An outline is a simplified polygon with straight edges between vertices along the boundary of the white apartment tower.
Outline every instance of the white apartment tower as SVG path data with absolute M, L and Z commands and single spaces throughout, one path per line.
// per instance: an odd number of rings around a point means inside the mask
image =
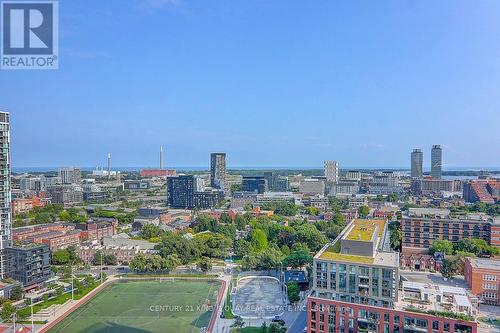
M 10 168 L 10 137 L 9 114 L 8 112 L 0 112 L 0 232 L 1 236 L 0 241 L 0 277 L 4 279 L 6 266 L 6 261 L 4 249 L 12 245 L 11 228 L 12 230 L 11 219 L 11 207 Z
M 338 162 L 329 160 L 324 162 L 324 177 L 325 175 L 327 181 L 330 182 L 337 182 L 339 178 L 339 173 Z

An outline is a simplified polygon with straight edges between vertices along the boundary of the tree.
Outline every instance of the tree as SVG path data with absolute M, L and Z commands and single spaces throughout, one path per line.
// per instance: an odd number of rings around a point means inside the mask
M 294 241 L 299 242 L 305 243 L 312 251 L 316 251 L 323 247 L 328 241 L 325 235 L 322 234 L 315 226 L 308 224 L 303 224 L 295 228 Z
M 233 319 L 235 319 L 233 324 L 230 326 L 236 328 L 240 328 L 244 326 L 244 320 L 239 316 L 237 316 Z
M 194 241 L 202 256 L 206 256 L 210 258 L 223 258 L 227 256 L 232 246 L 232 240 L 228 237 L 222 234 L 214 233 L 204 233 L 195 236 Z
M 109 255 L 105 255 L 104 260 L 105 264 L 108 265 L 113 265 L 111 266 L 117 265 L 117 260 L 115 255 L 113 254 L 107 254 Z
M 232 224 L 233 221 L 232 220 L 226 212 L 223 212 L 221 215 L 219 222 L 225 224 Z
M 202 271 L 206 273 L 212 269 L 212 263 L 209 257 L 204 256 L 200 258 L 197 264 L 198 268 L 202 270 Z
M 59 213 L 58 218 L 63 221 L 69 221 L 70 217 L 69 213 L 65 210 L 64 210 Z
M 0 317 L 4 322 L 10 319 L 15 312 L 16 312 L 16 308 L 9 302 L 5 302 L 7 303 L 4 303 L 0 311 Z
M 16 285 L 11 291 L 10 300 L 14 301 L 18 301 L 22 299 L 23 295 L 23 289 L 20 285 Z
M 345 219 L 343 215 L 339 213 L 337 213 L 333 216 L 332 221 L 333 223 L 338 226 L 344 227 L 345 225 Z
M 69 252 L 65 249 L 60 249 L 62 250 L 57 250 L 52 253 L 52 263 L 55 265 L 64 265 L 69 263 L 70 261 L 70 256 Z
M 235 220 L 236 228 L 239 230 L 243 230 L 247 224 L 247 222 L 245 218 L 241 215 L 237 214 L 239 215 L 236 215 Z
M 247 241 L 243 239 L 240 239 L 235 242 L 234 248 L 236 256 L 241 257 L 241 258 L 246 255 L 250 253 L 252 249 L 252 245 Z
M 258 264 L 258 260 L 256 256 L 252 255 L 246 255 L 242 258 L 241 265 L 242 270 L 246 271 L 255 269 Z
M 341 200 L 337 198 L 333 197 L 329 197 L 329 200 L 330 206 L 332 210 L 333 211 L 337 213 L 343 208 L 343 204 Z
M 364 205 L 358 208 L 358 215 L 359 213 L 360 217 L 365 218 L 369 215 L 370 211 L 369 207 Z
M 165 258 L 169 255 L 176 254 L 183 264 L 187 264 L 196 260 L 201 256 L 201 252 L 199 248 L 199 244 L 195 240 L 191 240 L 186 238 L 179 234 L 175 233 L 169 231 L 164 233 L 161 238 L 161 242 L 155 246 L 155 249 L 159 250 L 160 255 Z
M 451 255 L 453 252 L 453 245 L 450 241 L 446 240 L 435 240 L 432 245 L 429 249 L 429 253 L 432 255 L 437 252 L 442 252 L 446 254 L 447 255 Z
M 273 247 L 270 247 L 258 255 L 258 261 L 257 268 L 260 269 L 265 270 L 276 269 L 280 267 L 282 254 L 279 250 Z
M 171 254 L 173 255 L 169 255 L 165 258 L 163 258 L 162 265 L 162 269 L 168 272 L 170 272 L 176 268 L 177 266 L 181 265 L 181 261 L 177 255 L 175 254 Z
M 309 252 L 302 250 L 298 250 L 300 251 L 295 251 L 293 252 L 283 260 L 283 265 L 287 267 L 291 267 L 295 268 L 304 266 L 312 263 L 313 258 Z
M 319 209 L 316 207 L 308 206 L 310 207 L 306 207 L 305 210 L 307 214 L 316 216 L 319 215 Z
M 292 249 L 293 252 L 297 251 L 301 251 L 301 250 L 305 251 L 309 253 L 310 251 L 310 250 L 307 244 L 301 242 L 297 242 L 293 244 Z
M 300 299 L 299 292 L 300 294 L 300 289 L 297 283 L 298 282 L 293 281 L 287 283 L 287 292 L 288 298 L 291 303 L 295 303 L 299 301 Z
M 102 264 L 104 264 L 104 257 L 101 251 L 99 250 L 97 250 L 94 255 L 93 261 L 93 265 L 98 266 Z
M 209 231 L 216 232 L 218 223 L 215 219 L 205 214 L 201 214 L 196 217 L 196 224 L 195 231 L 198 232 L 205 231 Z
M 325 236 L 329 238 L 330 240 L 334 240 L 342 231 L 344 228 L 344 227 L 337 225 L 335 225 L 325 230 Z
M 163 232 L 163 231 L 160 227 L 153 224 L 145 224 L 141 231 L 141 237 L 145 239 L 150 239 L 155 237 L 159 237 Z
M 80 260 L 78 257 L 76 253 L 76 246 L 74 245 L 70 245 L 72 246 L 68 246 L 66 250 L 67 250 L 69 257 L 69 262 L 74 262 Z
M 143 272 L 145 271 L 146 263 L 146 256 L 143 254 L 139 254 L 135 256 L 129 264 L 129 265 L 130 270 L 137 272 Z
M 397 250 L 399 250 L 401 245 L 402 237 L 402 232 L 400 222 L 396 221 L 389 223 L 390 237 L 390 241 L 392 249 Z
M 254 229 L 251 235 L 251 244 L 253 248 L 256 252 L 260 252 L 268 248 L 268 241 L 267 236 L 263 230 L 259 229 Z
M 393 203 L 394 203 L 398 202 L 399 198 L 398 194 L 392 193 L 387 196 L 387 200 Z

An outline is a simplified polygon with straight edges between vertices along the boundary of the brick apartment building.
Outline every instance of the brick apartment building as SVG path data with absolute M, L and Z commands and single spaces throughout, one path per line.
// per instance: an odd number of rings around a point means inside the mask
M 107 255 L 114 255 L 116 259 L 118 265 L 125 265 L 130 263 L 137 254 L 142 253 L 153 253 L 154 250 L 140 248 L 140 246 L 79 246 L 76 251 L 77 255 L 84 263 L 88 264 L 92 264 L 96 253 L 99 251 L 106 256 Z
M 80 238 L 83 242 L 85 240 L 94 241 L 101 241 L 103 237 L 108 236 L 112 236 L 117 233 L 118 221 L 113 218 L 98 218 L 91 221 L 84 223 L 80 223 L 76 224 L 75 228 L 80 231 Z
M 416 208 L 410 208 L 408 212 L 402 217 L 401 226 L 403 234 L 402 245 L 402 249 L 404 253 L 419 253 L 426 252 L 435 240 L 443 239 L 455 242 L 465 238 L 479 238 L 483 239 L 490 245 L 500 246 L 500 220 L 483 214 L 470 214 L 466 216 L 452 217 L 448 209 Z
M 12 214 L 15 216 L 21 213 L 26 213 L 32 210 L 36 207 L 42 207 L 46 204 L 45 203 L 42 199 L 36 196 L 34 196 L 30 198 L 19 198 L 13 199 L 11 204 L 12 208 Z
M 477 333 L 477 323 L 472 319 L 477 313 L 477 299 L 470 298 L 465 289 L 452 287 L 404 281 L 400 289 L 399 270 L 399 254 L 390 250 L 386 220 L 353 220 L 333 242 L 324 246 L 313 259 L 313 289 L 307 301 L 307 333 L 352 333 L 359 332 L 400 333 Z M 442 312 L 440 316 L 432 315 L 435 310 Z M 463 315 L 462 319 L 456 319 L 459 313 Z
M 472 180 L 465 183 L 463 189 L 463 197 L 466 202 L 472 202 L 470 203 L 480 202 L 492 204 L 500 200 L 500 179 L 489 178 L 485 179 Z
M 75 224 L 71 223 L 54 223 L 18 228 L 14 229 L 12 238 L 14 242 L 25 242 L 41 244 L 47 244 L 52 251 L 65 248 L 69 246 L 76 245 L 86 241 L 94 241 L 101 242 L 103 237 L 116 235 L 117 231 L 118 221 L 115 219 L 97 218 L 84 223 Z
M 139 172 L 139 176 L 144 178 L 159 177 L 163 177 L 174 176 L 176 175 L 176 171 L 172 169 L 144 169 Z
M 465 258 L 464 275 L 467 283 L 473 294 L 479 297 L 482 302 L 492 305 L 500 305 L 500 259 L 472 258 Z

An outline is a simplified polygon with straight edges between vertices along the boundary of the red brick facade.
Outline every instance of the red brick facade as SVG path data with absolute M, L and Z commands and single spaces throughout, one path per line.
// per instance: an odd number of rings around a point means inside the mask
M 472 293 L 478 297 L 483 303 L 494 305 L 500 305 L 500 259 L 466 258 L 464 268 L 464 277 Z M 482 262 L 482 264 L 478 264 L 478 262 Z
M 477 333 L 477 323 L 473 322 L 435 316 L 427 314 L 395 309 L 376 307 L 365 305 L 329 300 L 321 298 L 309 297 L 307 305 L 308 317 L 308 333 L 329 333 L 369 332 L 392 333 L 403 333 L 406 329 L 416 332 L 439 333 L 452 333 L 456 332 L 471 333 Z

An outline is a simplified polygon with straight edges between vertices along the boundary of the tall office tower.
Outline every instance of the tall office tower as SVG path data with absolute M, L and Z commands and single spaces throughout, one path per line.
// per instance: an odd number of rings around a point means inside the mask
M 422 178 L 423 174 L 423 154 L 421 150 L 422 149 L 414 149 L 411 154 L 411 177 L 414 178 Z
M 438 178 L 439 180 L 442 176 L 442 149 L 440 145 L 434 145 L 432 146 L 431 155 L 431 176 L 434 178 Z
M 159 167 L 161 171 L 163 168 L 163 147 L 160 147 L 160 163 Z
M 325 175 L 327 181 L 330 182 L 334 182 L 334 183 L 338 181 L 339 175 L 338 162 L 336 161 L 325 161 L 324 164 L 324 177 Z
M 8 112 L 0 112 L 0 194 L 0 236 L 0 277 L 4 278 L 6 271 L 6 261 L 4 249 L 12 245 L 11 230 L 11 200 L 10 177 L 10 137 L 9 114 Z
M 70 167 L 60 167 L 58 173 L 59 177 L 61 178 L 61 182 L 64 184 L 79 184 L 81 181 L 81 172 L 80 168 Z
M 211 175 L 211 187 L 225 190 L 224 189 L 226 178 L 226 153 L 211 153 L 211 163 L 210 167 Z

